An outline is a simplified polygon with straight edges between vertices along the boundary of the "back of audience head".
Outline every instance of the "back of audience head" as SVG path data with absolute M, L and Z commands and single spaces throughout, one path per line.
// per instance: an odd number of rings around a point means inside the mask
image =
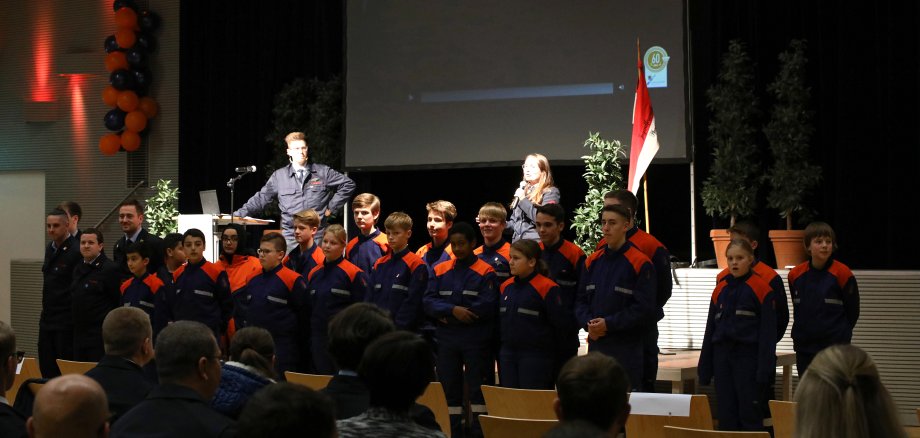
M 553 406 L 560 421 L 584 420 L 603 430 L 608 431 L 615 436 L 624 426 L 630 410 L 627 393 L 629 386 L 628 377 L 623 369 L 613 357 L 595 352 L 572 358 L 562 367 L 557 380 L 557 399 Z
M 419 335 L 405 331 L 396 331 L 382 336 L 368 346 L 358 370 L 370 393 L 370 406 L 384 408 L 396 412 L 407 412 L 418 397 L 423 394 L 433 377 L 434 364 L 429 345 Z
M 888 391 L 881 380 L 875 363 L 865 351 L 853 345 L 834 345 L 819 352 L 802 377 L 795 394 L 796 408 L 796 437 L 819 437 L 852 438 L 860 437 L 905 437 L 905 431 L 899 420 L 896 407 Z
M 283 438 L 308 435 L 319 438 L 331 438 L 337 436 L 333 403 L 326 395 L 301 385 L 283 382 L 266 386 L 255 393 L 242 411 L 237 424 L 237 436 L 246 437 Z
M 109 312 L 104 319 L 102 326 L 102 336 L 106 355 L 125 358 L 133 361 L 142 367 L 153 358 L 154 352 L 152 340 L 152 329 L 149 317 L 143 310 L 133 307 L 118 307 Z
M 275 360 L 275 350 L 272 335 L 266 329 L 259 327 L 245 327 L 234 334 L 229 347 L 229 360 L 241 363 L 254 369 L 264 376 L 270 378 L 275 378 L 274 364 Z
M 341 369 L 355 371 L 360 363 L 367 347 L 375 340 L 385 334 L 395 331 L 394 324 L 386 311 L 371 303 L 354 303 L 333 317 L 329 325 L 329 339 L 328 349 L 336 364 Z
M 16 373 L 16 369 L 18 362 L 18 357 L 16 351 L 16 338 L 15 333 L 12 327 L 4 322 L 0 320 L 0 393 L 4 393 L 12 386 Z
M 544 438 L 607 438 L 612 435 L 606 431 L 600 429 L 592 423 L 582 420 L 574 420 L 570 421 L 565 421 L 561 422 L 552 429 L 542 436 Z
M 53 378 L 45 384 L 35 397 L 32 416 L 27 420 L 27 429 L 31 437 L 67 437 L 71 438 L 90 437 L 106 437 L 109 431 L 107 398 L 103 389 L 95 380 L 80 374 L 71 374 Z
M 206 400 L 210 400 L 218 388 L 220 379 L 220 351 L 211 329 L 201 323 L 193 321 L 177 321 L 165 327 L 157 337 L 157 346 L 155 355 L 159 380 L 161 384 L 175 384 L 189 387 L 196 391 Z

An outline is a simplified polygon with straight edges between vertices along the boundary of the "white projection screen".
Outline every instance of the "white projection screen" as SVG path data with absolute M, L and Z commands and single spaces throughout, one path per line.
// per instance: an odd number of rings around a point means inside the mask
M 629 144 L 637 73 L 637 38 L 640 44 L 661 147 L 655 162 L 685 162 L 688 158 L 685 71 L 685 2 L 669 0 L 580 0 L 575 2 L 542 0 L 346 0 L 346 139 L 345 168 L 356 171 L 380 169 L 493 166 L 519 163 L 527 153 L 541 152 L 555 164 L 580 164 L 588 132 L 600 132 L 602 137 Z

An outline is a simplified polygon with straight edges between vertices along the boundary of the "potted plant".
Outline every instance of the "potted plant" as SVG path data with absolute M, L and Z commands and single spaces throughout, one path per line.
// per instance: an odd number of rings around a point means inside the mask
M 793 230 L 793 214 L 808 213 L 802 201 L 821 180 L 821 167 L 809 164 L 810 139 L 814 129 L 811 122 L 813 112 L 809 109 L 810 97 L 810 88 L 806 86 L 806 40 L 792 40 L 788 49 L 779 55 L 780 69 L 775 79 L 766 89 L 775 99 L 770 112 L 770 120 L 764 130 L 774 161 L 764 178 L 770 189 L 767 199 L 768 207 L 777 209 L 786 222 L 786 230 L 770 230 L 769 236 L 773 244 L 778 268 L 797 265 L 806 259 L 802 230 Z
M 144 217 L 149 229 L 150 233 L 161 237 L 167 234 L 177 232 L 178 226 L 178 201 L 179 189 L 170 187 L 171 181 L 160 179 L 156 185 L 156 193 L 151 197 L 146 200 L 146 205 Z
M 707 107 L 711 112 L 709 123 L 709 138 L 714 146 L 713 153 L 714 160 L 708 178 L 704 181 L 701 196 L 706 213 L 713 217 L 729 218 L 731 227 L 739 217 L 752 215 L 756 207 L 757 194 L 761 181 L 756 141 L 757 130 L 755 123 L 758 116 L 758 102 L 754 87 L 754 67 L 740 40 L 731 40 L 727 53 L 723 56 L 717 82 L 707 90 Z M 725 253 L 730 234 L 724 229 L 713 229 L 710 234 L 714 243 L 719 268 L 726 268 Z
M 583 202 L 577 207 L 571 227 L 576 233 L 576 244 L 589 254 L 593 252 L 601 237 L 601 232 L 598 223 L 598 215 L 604 205 L 603 197 L 606 192 L 623 188 L 623 181 L 621 159 L 625 158 L 625 148 L 618 140 L 606 140 L 599 137 L 599 133 L 589 133 L 589 137 L 583 145 L 590 150 L 590 154 L 581 157 L 585 164 L 584 178 L 589 186 Z

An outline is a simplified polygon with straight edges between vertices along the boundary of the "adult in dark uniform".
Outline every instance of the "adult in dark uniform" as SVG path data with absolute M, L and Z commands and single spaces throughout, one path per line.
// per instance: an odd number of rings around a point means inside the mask
M 75 238 L 78 243 L 79 241 L 80 233 L 79 222 L 83 215 L 81 206 L 77 203 L 73 201 L 62 201 L 57 207 L 67 213 L 69 220 L 68 230 Z
M 301 132 L 292 132 L 285 137 L 290 164 L 275 171 L 260 191 L 253 195 L 234 215 L 239 216 L 247 216 L 259 212 L 273 200 L 277 198 L 281 214 L 281 228 L 288 247 L 294 247 L 296 243 L 293 231 L 292 217 L 295 213 L 311 208 L 321 215 L 321 222 L 314 238 L 320 242 L 329 217 L 343 207 L 355 190 L 355 183 L 348 177 L 325 165 L 314 163 L 308 163 L 308 147 L 305 134 Z
M 15 333 L 9 325 L 0 320 L 0 436 L 4 437 L 17 438 L 26 436 L 26 417 L 10 406 L 4 395 L 12 387 L 16 373 L 18 358 L 16 351 L 16 344 Z
M 87 361 L 98 362 L 106 353 L 103 346 L 102 323 L 109 311 L 119 306 L 120 298 L 120 268 L 102 252 L 104 241 L 102 231 L 92 228 L 86 228 L 81 235 L 80 250 L 84 263 L 79 263 L 74 269 L 71 291 L 74 329 L 73 334 L 74 359 L 78 361 Z
M 57 358 L 69 360 L 73 360 L 73 323 L 70 290 L 74 268 L 80 261 L 79 245 L 68 231 L 69 220 L 66 212 L 56 208 L 48 214 L 46 220 L 46 229 L 51 241 L 46 248 L 43 266 L 42 310 L 39 323 L 38 355 L 41 374 L 46 378 L 52 378 L 61 375 L 56 363 Z
M 132 277 L 130 271 L 127 267 L 127 260 L 125 249 L 128 243 L 143 242 L 150 248 L 151 254 L 163 254 L 163 242 L 161 238 L 152 234 L 146 229 L 142 228 L 144 217 L 144 207 L 138 200 L 132 199 L 123 202 L 119 207 L 119 221 L 124 235 L 115 243 L 113 254 L 114 261 L 122 268 L 122 280 Z M 148 272 L 155 275 L 164 262 L 160 257 L 152 257 L 148 266 Z
M 195 321 L 182 320 L 170 324 L 158 335 L 155 355 L 160 385 L 152 390 L 146 399 L 122 416 L 112 428 L 112 436 L 132 437 L 137 436 L 216 437 L 234 435 L 234 421 L 211 408 L 209 404 L 219 385 L 221 375 L 220 350 L 212 331 L 205 325 Z
M 149 317 L 142 309 L 135 307 L 120 307 L 109 312 L 102 325 L 102 330 L 105 347 L 105 355 L 94 368 L 86 372 L 87 376 L 97 381 L 103 388 L 106 394 L 113 423 L 122 415 L 144 399 L 155 385 L 146 378 L 142 367 L 152 359 L 154 354 L 152 338 L 152 329 Z

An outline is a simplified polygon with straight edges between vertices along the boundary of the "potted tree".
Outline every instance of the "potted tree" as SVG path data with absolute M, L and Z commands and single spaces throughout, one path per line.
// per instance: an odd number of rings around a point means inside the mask
M 701 195 L 705 211 L 712 217 L 729 218 L 731 227 L 739 217 L 752 215 L 756 207 L 757 194 L 761 181 L 756 142 L 757 129 L 755 125 L 759 112 L 754 86 L 754 67 L 741 41 L 736 39 L 730 41 L 727 53 L 723 56 L 717 82 L 707 90 L 707 107 L 711 112 L 709 124 L 709 138 L 714 146 L 713 153 L 714 160 L 708 178 L 704 181 Z M 714 243 L 719 268 L 726 268 L 725 251 L 730 236 L 726 229 L 713 229 L 710 233 Z
M 764 130 L 774 161 L 764 178 L 770 189 L 767 199 L 768 207 L 778 209 L 781 217 L 785 218 L 785 230 L 770 230 L 769 236 L 773 244 L 778 268 L 797 265 L 806 259 L 802 230 L 793 230 L 793 214 L 807 213 L 803 200 L 821 180 L 821 167 L 809 164 L 810 139 L 814 129 L 811 122 L 813 112 L 809 109 L 810 97 L 810 88 L 806 86 L 806 40 L 792 40 L 788 49 L 779 55 L 780 69 L 774 81 L 768 86 L 767 91 L 775 99 L 770 112 L 770 120 Z
M 602 236 L 598 224 L 598 215 L 604 205 L 603 195 L 609 191 L 620 189 L 624 187 L 624 183 L 621 160 L 625 158 L 625 147 L 617 140 L 609 140 L 601 138 L 599 133 L 589 133 L 589 138 L 585 140 L 584 147 L 589 149 L 589 154 L 581 157 L 585 164 L 584 178 L 588 184 L 588 190 L 582 203 L 577 207 L 571 227 L 576 233 L 576 244 L 589 254 L 594 251 Z

